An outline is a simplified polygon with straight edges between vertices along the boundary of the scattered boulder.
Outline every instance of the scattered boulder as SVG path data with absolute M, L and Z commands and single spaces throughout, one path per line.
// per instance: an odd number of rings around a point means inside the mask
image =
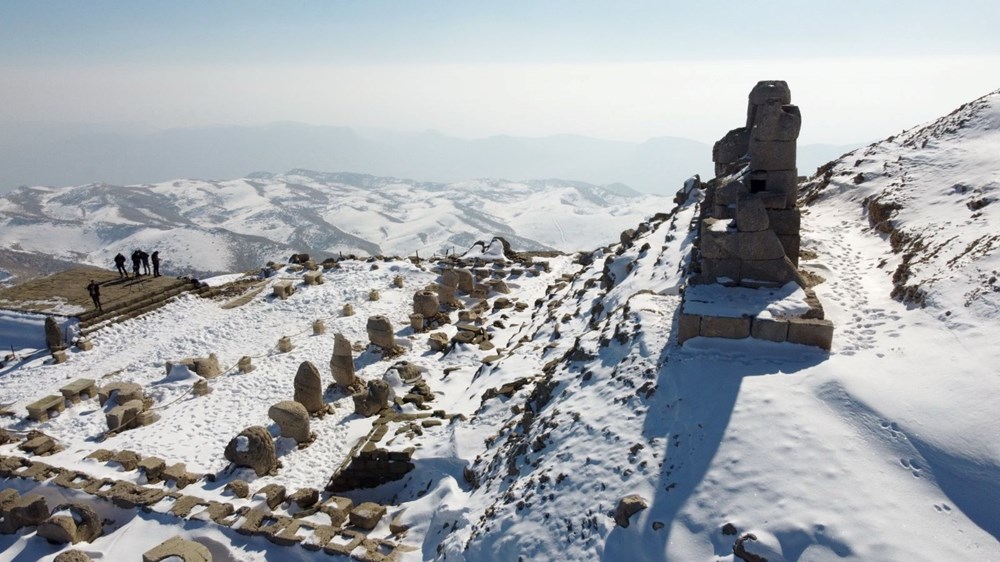
M 624 528 L 629 527 L 629 521 L 632 515 L 648 507 L 648 502 L 641 496 L 634 494 L 624 497 L 620 500 L 614 512 L 614 518 L 617 524 Z
M 168 560 L 182 560 L 185 562 L 212 562 L 212 557 L 211 553 L 207 547 L 199 543 L 183 539 L 179 535 L 167 540 L 155 547 L 145 552 L 142 556 L 142 562 L 162 562 Z
M 0 534 L 12 534 L 25 527 L 37 526 L 49 517 L 49 510 L 45 499 L 37 494 L 30 494 L 22 497 L 13 489 L 0 491 Z
M 46 316 L 44 323 L 45 336 L 47 348 L 52 352 L 63 349 L 64 346 L 62 338 L 62 333 L 58 323 L 53 316 Z
M 382 315 L 377 315 L 369 318 L 366 327 L 370 342 L 375 345 L 385 350 L 391 350 L 395 348 L 395 344 L 394 331 L 391 323 L 387 317 Z
M 293 504 L 302 509 L 307 509 L 313 507 L 319 501 L 319 491 L 313 488 L 303 488 L 298 490 L 294 493 L 286 497 L 286 501 L 291 505 Z
M 369 417 L 377 414 L 382 410 L 387 407 L 392 393 L 391 388 L 384 380 L 373 380 L 368 382 L 366 391 L 353 396 L 355 407 L 355 412 L 364 417 Z
M 102 531 L 101 519 L 93 509 L 83 503 L 71 502 L 57 506 L 55 513 L 40 525 L 37 531 L 38 535 L 55 544 L 75 544 L 81 542 L 91 542 L 100 536 Z
M 371 502 L 365 502 L 351 509 L 349 516 L 349 520 L 352 525 L 370 531 L 374 529 L 386 512 L 386 508 L 379 504 Z
M 309 414 L 316 414 L 321 412 L 325 412 L 326 406 L 323 401 L 323 386 L 319 370 L 310 361 L 304 361 L 300 366 L 296 374 L 294 381 L 294 400 L 303 405 Z
M 428 339 L 428 343 L 431 350 L 436 352 L 443 351 L 449 346 L 449 338 L 445 332 L 433 332 Z
M 453 269 L 457 277 L 457 286 L 459 290 L 467 294 L 472 294 L 474 287 L 474 278 L 472 272 L 466 269 Z
M 430 318 L 438 314 L 439 306 L 438 295 L 431 291 L 427 290 L 416 291 L 413 297 L 413 313 L 422 315 L 425 318 Z
M 286 490 L 284 486 L 272 483 L 264 486 L 254 493 L 254 497 L 262 496 L 269 508 L 273 510 L 286 500 Z
M 229 442 L 224 453 L 225 458 L 236 465 L 253 469 L 257 476 L 263 476 L 276 471 L 278 466 L 277 457 L 274 444 L 270 434 L 265 427 L 257 426 L 252 426 L 247 428 Z
M 310 431 L 309 413 L 300 402 L 292 400 L 285 400 L 272 405 L 268 411 L 269 418 L 278 424 L 282 437 L 293 438 L 299 444 L 311 442 L 312 438 Z
M 333 353 L 330 360 L 330 368 L 336 386 L 343 390 L 347 390 L 355 387 L 357 383 L 357 378 L 355 374 L 355 370 L 351 342 L 341 334 L 337 333 L 334 338 L 334 344 Z
M 229 492 L 234 496 L 238 498 L 245 498 L 249 497 L 249 486 L 247 482 L 239 479 L 235 479 L 226 484 L 225 490 Z

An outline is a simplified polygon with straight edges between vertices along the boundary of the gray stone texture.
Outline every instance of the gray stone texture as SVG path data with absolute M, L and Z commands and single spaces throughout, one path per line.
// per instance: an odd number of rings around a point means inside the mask
M 800 244 L 800 240 L 799 236 L 789 235 L 779 235 L 778 238 L 781 244 L 784 249 L 784 253 L 797 268 L 799 264 Z
M 366 327 L 369 338 L 371 343 L 386 350 L 393 349 L 395 345 L 394 331 L 391 323 L 387 317 L 380 315 L 369 317 Z
M 749 131 L 745 126 L 729 131 L 729 132 L 713 146 L 713 162 L 722 165 L 728 164 L 736 161 L 744 157 L 747 153 L 749 145 Z
M 788 209 L 767 209 L 767 213 L 770 225 L 773 231 L 780 236 L 793 235 L 798 235 L 800 231 L 801 221 L 801 211 L 795 207 Z
M 801 126 L 801 117 L 798 106 L 780 103 L 776 101 L 771 101 L 756 107 L 756 120 L 751 133 L 751 144 L 755 141 L 795 141 L 798 137 Z
M 710 259 L 737 259 L 739 256 L 738 241 L 737 237 L 730 234 L 724 231 L 713 231 L 703 227 L 702 233 L 700 249 L 702 257 Z
M 416 291 L 413 297 L 413 313 L 422 315 L 425 318 L 430 318 L 436 315 L 439 309 L 438 295 L 431 291 L 426 290 Z
M 736 226 L 738 231 L 743 232 L 758 232 L 767 230 L 770 226 L 767 210 L 759 197 L 748 196 L 738 200 L 736 204 Z
M 44 323 L 44 328 L 47 348 L 51 351 L 55 351 L 63 348 L 62 334 L 58 323 L 53 316 L 46 316 Z
M 469 294 L 473 293 L 474 283 L 474 279 L 471 271 L 464 269 L 454 269 L 457 276 L 457 288 L 464 293 Z
M 709 279 L 719 280 L 725 278 L 734 283 L 740 281 L 741 266 L 739 259 L 708 259 L 706 258 L 702 260 L 702 275 Z
M 703 316 L 701 319 L 701 335 L 707 337 L 715 337 L 731 339 L 742 339 L 750 336 L 750 329 L 751 319 L 748 317 L 727 317 Z
M 179 535 L 172 538 L 145 552 L 142 556 L 142 562 L 161 562 L 167 559 L 174 558 L 179 558 L 187 562 L 212 562 L 212 557 L 211 553 L 207 547 L 199 543 L 183 539 Z
M 630 527 L 630 519 L 634 514 L 647 508 L 649 503 L 641 496 L 633 494 L 621 498 L 616 507 L 614 514 L 614 518 L 617 525 L 624 528 Z
M 701 325 L 701 318 L 699 315 L 687 314 L 682 313 L 679 319 L 678 328 L 678 343 L 683 343 L 689 339 L 700 335 Z
M 364 417 L 369 417 L 375 415 L 388 406 L 389 399 L 391 394 L 391 389 L 387 383 L 381 380 L 370 380 L 367 385 L 366 391 L 353 396 L 355 407 L 355 412 Z
M 738 255 L 743 261 L 752 260 L 775 260 L 783 258 L 785 255 L 783 246 L 777 236 L 770 229 L 756 232 L 740 232 L 735 235 L 737 242 Z
M 777 342 L 783 342 L 787 340 L 788 326 L 788 321 L 779 319 L 754 318 L 752 322 L 751 333 L 752 337 L 758 339 Z
M 751 163 L 751 168 L 755 170 L 791 170 L 796 168 L 796 143 L 792 141 L 759 141 L 751 139 L 750 147 Z
M 741 281 L 756 282 L 753 286 L 783 285 L 794 280 L 804 287 L 804 282 L 799 275 L 793 263 L 785 256 L 779 259 L 763 260 L 744 260 L 741 265 Z
M 819 347 L 825 350 L 829 351 L 831 347 L 834 329 L 833 323 L 829 320 L 811 319 L 789 319 L 788 336 L 787 342 Z
M 386 512 L 386 508 L 382 505 L 371 502 L 364 502 L 350 511 L 349 518 L 351 524 L 355 526 L 369 531 L 374 529 Z
M 330 360 L 330 367 L 334 382 L 339 389 L 346 390 L 355 386 L 357 379 L 355 372 L 352 347 L 351 342 L 341 334 L 337 333 L 334 338 L 334 344 L 333 353 Z
M 93 509 L 83 503 L 71 502 L 57 506 L 54 512 L 69 511 L 72 515 L 55 515 L 50 517 L 38 527 L 37 534 L 54 544 L 75 544 L 81 542 L 91 542 L 100 536 L 102 531 L 101 519 Z
M 293 400 L 285 400 L 272 405 L 268 411 L 268 417 L 278 425 L 282 437 L 295 439 L 297 443 L 307 443 L 311 441 L 309 413 L 301 403 Z
M 294 379 L 294 400 L 303 405 L 309 414 L 315 414 L 325 410 L 326 406 L 323 400 L 323 395 L 324 389 L 320 373 L 314 364 L 308 361 L 304 361 L 300 365 Z
M 259 426 L 251 426 L 242 431 L 239 435 L 231 440 L 224 451 L 224 457 L 235 465 L 252 468 L 257 476 L 263 476 L 277 470 L 277 458 L 273 440 L 266 428 Z M 244 446 L 240 447 L 242 441 Z

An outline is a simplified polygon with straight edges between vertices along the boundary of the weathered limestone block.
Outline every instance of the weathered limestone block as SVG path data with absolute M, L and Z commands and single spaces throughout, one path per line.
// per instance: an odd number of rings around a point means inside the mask
M 52 361 L 55 364 L 61 364 L 66 362 L 68 358 L 67 353 L 65 349 L 61 349 L 57 350 L 53 350 L 51 353 Z
M 767 213 L 771 228 L 778 236 L 793 235 L 798 236 L 800 231 L 801 219 L 801 211 L 797 208 L 790 208 L 788 209 L 768 209 Z
M 318 270 L 319 266 L 314 260 L 310 259 L 302 264 L 304 268 L 308 271 L 312 272 Z
M 757 112 L 760 106 L 772 102 L 780 104 L 791 104 L 791 98 L 790 90 L 785 81 L 759 81 L 751 91 L 748 97 L 748 113 L 746 126 L 748 129 L 752 128 L 756 121 Z
M 485 284 L 494 292 L 500 294 L 510 294 L 511 291 L 505 281 L 501 279 L 492 279 Z
M 187 471 L 186 467 L 186 463 L 179 462 L 165 467 L 161 474 L 164 480 L 169 481 L 173 481 L 176 488 L 183 488 L 199 480 L 200 476 L 194 473 Z
M 798 138 L 801 126 L 801 114 L 797 106 L 775 101 L 770 101 L 757 107 L 755 123 L 751 132 L 751 138 L 756 141 L 794 141 Z
M 63 348 L 64 347 L 61 330 L 57 321 L 51 316 L 46 316 L 44 323 L 44 328 L 47 347 L 49 351 L 55 351 Z
M 324 280 L 321 271 L 308 271 L 303 275 L 303 279 L 306 285 L 318 285 L 323 284 Z
M 224 453 L 225 458 L 236 465 L 253 469 L 257 476 L 262 476 L 276 471 L 278 466 L 277 458 L 274 443 L 269 432 L 262 426 L 252 426 L 247 428 L 229 442 Z
M 369 291 L 368 300 L 371 301 L 379 301 L 380 299 L 380 293 L 377 289 L 373 289 Z
M 454 269 L 457 279 L 457 287 L 462 293 L 470 294 L 473 292 L 474 284 L 474 278 L 472 272 L 466 269 Z
M 288 336 L 282 336 L 278 341 L 277 348 L 280 353 L 287 353 L 291 351 L 294 347 L 291 338 Z
M 745 338 L 750 336 L 750 326 L 751 322 L 749 317 L 740 317 L 736 318 L 730 317 L 702 316 L 701 321 L 701 335 L 707 337 L 714 337 L 732 339 L 738 339 Z
M 767 230 L 770 225 L 767 210 L 759 197 L 749 196 L 738 200 L 736 206 L 736 222 L 737 230 L 741 232 L 757 232 Z
M 88 339 L 81 339 L 76 342 L 76 347 L 81 351 L 89 351 L 93 349 L 93 342 Z
M 374 529 L 386 512 L 386 508 L 379 504 L 371 502 L 364 502 L 350 511 L 349 518 L 351 524 L 357 527 L 370 531 Z
M 436 315 L 439 310 L 439 306 L 438 295 L 431 291 L 427 290 L 416 291 L 413 297 L 413 313 L 422 315 L 425 318 L 430 318 Z
M 193 371 L 200 376 L 208 379 L 218 377 L 221 371 L 218 358 L 215 353 L 211 353 L 208 357 L 203 357 L 193 358 Z
M 50 513 L 44 498 L 37 494 L 29 494 L 19 498 L 16 493 L 0 500 L 0 534 L 12 534 L 25 527 L 37 526 L 48 518 Z
M 286 497 L 286 501 L 290 506 L 294 505 L 301 509 L 307 509 L 312 507 L 319 501 L 319 491 L 313 488 L 302 488 L 291 494 Z
M 616 524 L 624 528 L 630 527 L 630 519 L 634 514 L 647 508 L 649 503 L 641 496 L 633 494 L 622 498 L 617 505 L 614 513 L 614 517 Z
M 798 191 L 798 180 L 797 169 L 793 168 L 783 170 L 771 170 L 764 172 L 755 172 L 751 174 L 751 179 L 763 177 L 765 184 L 765 191 L 758 193 L 767 209 L 787 210 L 795 208 Z
M 389 401 L 392 391 L 388 384 L 382 380 L 370 380 L 367 385 L 366 391 L 353 396 L 355 407 L 355 412 L 364 417 L 369 417 L 377 414 L 388 406 Z
M 751 332 L 751 336 L 756 339 L 778 342 L 783 342 L 787 340 L 788 327 L 788 323 L 785 319 L 755 318 L 752 321 Z
M 341 390 L 346 390 L 354 387 L 357 381 L 354 364 L 351 342 L 341 334 L 335 334 L 333 353 L 330 360 L 330 367 L 334 382 Z
M 51 516 L 38 527 L 37 534 L 54 544 L 75 544 L 81 542 L 91 542 L 100 536 L 102 531 L 101 519 L 93 509 L 83 503 L 71 502 L 56 507 L 55 511 L 56 515 Z M 60 512 L 70 512 L 67 514 L 60 514 Z
M 313 322 L 312 327 L 313 331 L 313 335 L 324 335 L 326 327 L 325 323 L 322 319 L 318 319 Z
M 757 282 L 762 285 L 773 286 L 780 286 L 795 280 L 801 286 L 805 285 L 804 281 L 798 273 L 791 261 L 786 256 L 780 259 L 768 260 L 744 260 L 741 264 L 741 280 L 748 283 Z
M 286 495 L 286 490 L 284 486 L 272 483 L 264 486 L 254 493 L 255 498 L 259 496 L 263 497 L 266 503 L 271 510 L 276 509 L 280 504 L 284 502 Z
M 198 379 L 193 385 L 193 394 L 196 396 L 204 396 L 210 394 L 213 390 L 209 387 L 207 379 Z
M 437 352 L 445 350 L 449 344 L 449 339 L 446 333 L 442 332 L 436 332 L 429 335 L 428 343 L 431 350 Z
M 291 280 L 282 280 L 274 283 L 272 290 L 274 295 L 278 297 L 282 300 L 285 300 L 291 296 L 295 291 L 294 286 Z
M 30 420 L 39 421 L 46 421 L 54 413 L 65 411 L 65 398 L 60 395 L 50 395 L 42 398 L 26 406 Z
M 831 349 L 834 329 L 833 323 L 828 320 L 812 319 L 790 319 L 788 322 L 788 342 L 819 347 L 828 351 Z
M 733 283 L 739 281 L 741 277 L 741 262 L 737 259 L 712 259 L 706 258 L 702 260 L 702 274 L 704 277 L 722 282 L 723 279 L 727 279 Z
M 302 404 L 309 414 L 316 414 L 325 411 L 326 406 L 323 400 L 323 394 L 324 388 L 319 370 L 310 361 L 305 361 L 300 364 L 294 380 L 294 400 Z
M 354 315 L 354 306 L 350 303 L 344 303 L 342 310 L 342 315 L 346 317 Z
M 248 356 L 244 356 L 239 359 L 238 364 L 238 368 L 240 372 L 245 374 L 249 373 L 253 371 L 254 367 L 252 363 L 252 358 Z
M 743 260 L 779 260 L 785 257 L 784 249 L 776 234 L 770 230 L 764 230 L 757 232 L 740 232 L 735 235 L 737 239 L 738 256 Z
M 471 297 L 479 299 L 486 299 L 489 295 L 489 288 L 487 285 L 476 283 L 469 294 Z
M 800 236 L 782 235 L 778 236 L 784 250 L 786 256 L 797 268 L 799 263 L 800 245 Z
M 730 131 L 721 139 L 715 143 L 713 147 L 712 158 L 715 163 L 723 166 L 741 159 L 747 154 L 749 143 L 749 129 L 745 127 L 741 127 Z M 723 173 L 717 165 L 716 170 L 716 175 Z
M 179 559 L 185 562 L 212 562 L 212 556 L 210 550 L 205 546 L 199 543 L 183 539 L 179 535 L 172 538 L 145 552 L 142 556 L 142 562 L 161 562 L 168 559 Z
M 395 344 L 394 331 L 391 323 L 387 317 L 380 315 L 369 317 L 366 327 L 369 338 L 372 344 L 387 350 L 395 348 Z
M 395 275 L 392 282 L 396 288 L 403 288 L 404 284 L 404 278 L 400 275 Z
M 689 339 L 700 335 L 701 325 L 701 319 L 700 315 L 682 313 L 679 319 L 678 328 L 678 343 L 683 343 Z
M 735 259 L 739 257 L 738 238 L 734 233 L 704 229 L 702 234 L 700 250 L 703 258 L 712 259 Z
M 717 189 L 715 193 L 715 204 L 725 206 L 736 205 L 737 201 L 747 196 L 750 192 L 748 187 L 743 182 L 735 181 L 727 184 Z
M 458 304 L 455 294 L 456 288 L 442 284 L 440 284 L 436 287 L 439 303 L 443 305 L 454 305 Z
M 249 492 L 250 492 L 248 483 L 243 480 L 235 479 L 226 484 L 225 490 L 229 492 L 234 496 L 241 499 L 249 497 Z
M 268 411 L 269 418 L 278 424 L 282 437 L 295 439 L 299 443 L 309 443 L 312 439 L 310 428 L 309 413 L 301 403 L 293 400 L 285 400 L 271 406 Z
M 415 332 L 419 333 L 424 331 L 425 320 L 423 315 L 414 313 L 409 316 L 411 329 Z
M 108 427 L 108 431 L 114 432 L 127 430 L 139 426 L 138 420 L 138 416 L 144 409 L 144 403 L 140 400 L 132 400 L 113 408 L 106 414 L 106 422 Z
M 98 391 L 99 405 L 104 406 L 109 399 L 115 399 L 119 405 L 130 401 L 143 399 L 143 392 L 142 388 L 138 383 L 120 381 L 111 383 L 102 387 Z
M 161 458 L 153 456 L 148 456 L 139 461 L 137 468 L 142 471 L 146 479 L 146 481 L 152 484 L 162 481 L 162 474 L 166 467 L 166 462 Z
M 287 263 L 296 264 L 304 264 L 310 260 L 310 255 L 307 253 L 297 253 L 291 255 Z
M 441 272 L 441 276 L 442 280 L 441 285 L 455 289 L 458 287 L 459 281 L 459 276 L 456 270 L 452 269 L 446 269 Z
M 796 168 L 796 143 L 792 141 L 760 141 L 752 139 L 750 144 L 751 168 L 755 170 L 791 170 Z
M 54 558 L 53 562 L 93 562 L 93 560 L 85 553 L 79 550 L 68 550 L 61 552 Z
M 80 402 L 83 397 L 92 398 L 97 395 L 97 391 L 95 381 L 91 379 L 81 378 L 75 380 L 59 389 L 64 398 L 75 404 Z

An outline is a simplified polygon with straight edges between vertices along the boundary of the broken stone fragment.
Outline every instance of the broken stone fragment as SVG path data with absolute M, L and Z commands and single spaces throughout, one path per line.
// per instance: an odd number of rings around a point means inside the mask
M 629 527 L 630 519 L 634 514 L 647 508 L 649 503 L 641 496 L 634 494 L 624 497 L 620 500 L 614 512 L 614 518 L 617 524 L 624 528 Z

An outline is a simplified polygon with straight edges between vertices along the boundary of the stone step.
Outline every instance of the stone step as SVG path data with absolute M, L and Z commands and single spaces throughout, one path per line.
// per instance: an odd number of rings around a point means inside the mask
M 88 322 L 97 319 L 102 316 L 108 316 L 120 309 L 131 306 L 140 301 L 148 299 L 151 295 L 147 292 L 144 292 L 119 300 L 108 303 L 109 306 L 103 311 L 94 310 L 88 311 L 77 316 L 82 323 Z M 160 294 L 168 292 L 178 288 L 189 286 L 189 281 L 178 280 L 159 291 L 155 294 Z
M 205 296 L 211 293 L 203 288 L 196 289 L 189 283 L 185 282 L 166 291 L 156 293 L 137 300 L 133 300 L 126 306 L 117 307 L 87 321 L 81 322 L 81 336 L 87 337 L 105 326 L 134 318 L 146 314 L 163 306 L 175 297 L 188 292 L 194 292 L 200 296 Z

